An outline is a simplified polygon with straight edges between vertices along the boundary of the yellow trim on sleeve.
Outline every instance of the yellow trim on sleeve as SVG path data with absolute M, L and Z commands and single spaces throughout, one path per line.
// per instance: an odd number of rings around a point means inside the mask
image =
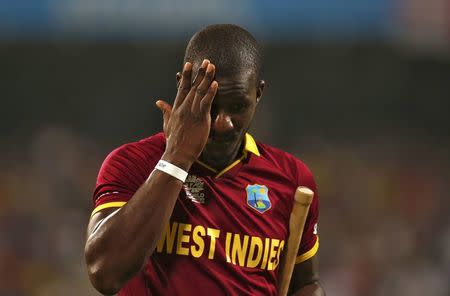
M 314 256 L 317 252 L 319 247 L 319 238 L 318 235 L 316 241 L 314 245 L 310 250 L 305 253 L 298 256 L 295 261 L 295 264 L 298 264 L 307 260 Z
M 91 215 L 92 216 L 96 213 L 104 209 L 109 208 L 115 208 L 113 207 L 119 208 L 126 204 L 126 202 L 107 202 L 109 203 L 102 204 L 96 207 L 93 211 Z

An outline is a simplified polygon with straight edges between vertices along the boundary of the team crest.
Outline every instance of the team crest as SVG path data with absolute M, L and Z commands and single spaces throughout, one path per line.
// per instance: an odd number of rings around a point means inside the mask
M 195 203 L 199 203 L 204 204 L 205 202 L 205 195 L 203 192 L 204 188 L 204 184 L 201 178 L 196 177 L 198 176 L 192 175 L 188 175 L 183 186 L 184 189 L 186 194 L 186 197 Z
M 247 204 L 252 208 L 256 210 L 261 213 L 265 212 L 271 208 L 271 202 L 268 195 L 268 190 L 267 186 L 263 185 L 253 184 L 255 185 L 247 185 L 246 189 L 247 195 Z

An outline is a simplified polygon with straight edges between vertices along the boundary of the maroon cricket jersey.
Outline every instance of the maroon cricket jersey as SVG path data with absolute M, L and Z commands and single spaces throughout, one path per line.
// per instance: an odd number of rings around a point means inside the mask
M 220 172 L 198 161 L 193 165 L 179 195 L 169 222 L 153 253 L 147 261 L 143 269 L 120 290 L 119 295 L 276 295 L 278 264 L 289 234 L 289 221 L 295 189 L 301 185 L 311 188 L 315 194 L 308 214 L 296 263 L 300 263 L 314 256 L 318 248 L 317 224 L 318 214 L 318 195 L 313 177 L 306 165 L 292 155 L 254 140 L 250 135 L 246 134 L 242 157 Z M 162 132 L 140 141 L 123 145 L 107 156 L 99 172 L 94 195 L 94 213 L 106 208 L 124 206 L 150 174 L 165 150 L 165 138 Z

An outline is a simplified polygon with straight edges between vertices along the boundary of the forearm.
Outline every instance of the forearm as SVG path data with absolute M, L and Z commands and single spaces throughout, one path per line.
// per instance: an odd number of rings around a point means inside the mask
M 104 222 L 100 227 L 89 234 L 86 244 L 86 259 L 91 279 L 97 289 L 110 293 L 115 292 L 130 278 L 139 271 L 146 257 L 152 253 L 164 229 L 168 223 L 178 196 L 182 186 L 182 182 L 166 173 L 156 170 L 152 175 L 139 189 L 128 203 L 109 219 Z M 176 160 L 162 156 L 168 161 L 188 170 L 190 164 L 177 162 Z
M 137 191 L 129 202 L 111 217 L 106 220 L 108 212 L 104 212 L 91 218 L 85 252 L 89 275 L 92 282 L 97 289 L 105 294 L 117 292 L 123 284 L 140 270 L 147 255 L 152 253 L 164 229 L 168 223 L 180 191 L 183 185 L 181 181 L 160 171 L 156 171 Z M 163 127 L 166 140 L 166 150 L 161 158 L 187 171 L 201 153 L 207 141 L 211 126 L 211 107 L 218 88 L 218 83 L 214 80 L 215 74 L 215 66 L 205 59 L 192 82 L 192 64 L 187 61 L 184 66 L 177 94 L 173 107 L 164 101 L 158 99 L 156 103 L 163 113 Z M 105 219 L 103 224 L 96 229 L 95 223 L 99 223 L 101 218 Z
M 308 284 L 302 287 L 298 290 L 291 294 L 293 296 L 325 296 L 325 292 L 318 282 L 316 282 L 314 283 Z

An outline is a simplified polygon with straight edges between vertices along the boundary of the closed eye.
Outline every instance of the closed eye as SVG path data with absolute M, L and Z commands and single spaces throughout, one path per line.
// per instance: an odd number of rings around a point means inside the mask
M 247 108 L 247 104 L 243 103 L 235 103 L 230 106 L 230 112 L 234 113 L 238 113 L 243 111 Z

